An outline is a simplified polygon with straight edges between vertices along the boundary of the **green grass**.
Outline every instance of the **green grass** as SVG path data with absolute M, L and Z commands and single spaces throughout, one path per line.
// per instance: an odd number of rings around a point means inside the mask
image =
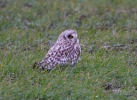
M 50 0 L 0 0 L 0 100 L 133 100 L 137 99 L 137 5 L 137 0 L 71 0 L 67 1 L 63 0 L 58 0 L 54 1 Z M 74 29 L 78 32 L 78 36 L 81 44 L 83 44 L 82 49 L 81 61 L 80 61 L 73 67 L 68 67 L 64 69 L 56 68 L 47 73 L 47 71 L 41 72 L 36 69 L 34 70 L 29 67 L 36 61 L 41 61 L 49 49 L 55 42 L 57 38 L 60 33 L 69 28 Z M 118 44 L 122 44 L 124 46 L 118 46 Z M 108 50 L 105 46 L 110 46 Z

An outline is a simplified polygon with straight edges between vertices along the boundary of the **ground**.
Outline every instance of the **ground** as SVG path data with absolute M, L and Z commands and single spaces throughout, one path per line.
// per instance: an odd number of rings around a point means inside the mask
M 0 0 L 0 100 L 92 100 L 133 100 L 137 99 L 137 5 L 137 0 L 71 0 L 67 1 L 63 0 L 55 0 L 57 1 L 49 0 Z M 42 71 L 42 72 L 37 69 L 32 69 L 31 67 L 35 61 L 41 61 L 50 48 L 55 42 L 59 34 L 63 31 L 70 28 L 74 29 L 78 32 L 78 36 L 82 47 L 82 51 L 81 60 L 73 67 L 69 67 L 63 68 L 57 67 L 50 71 Z

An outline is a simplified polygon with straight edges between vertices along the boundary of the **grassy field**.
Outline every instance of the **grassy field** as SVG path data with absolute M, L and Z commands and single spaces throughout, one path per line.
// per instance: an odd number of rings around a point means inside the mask
M 6 0 L 0 0 L 0 100 L 133 100 L 137 99 L 137 5 L 137 0 L 71 0 L 67 1 L 63 0 Z M 41 61 L 49 49 L 55 42 L 59 34 L 63 31 L 70 28 L 74 29 L 78 32 L 78 36 L 81 44 L 83 44 L 82 49 L 81 61 L 80 61 L 73 67 L 68 67 L 64 69 L 58 68 L 53 69 L 49 72 L 45 71 L 41 72 L 37 69 L 34 70 L 29 67 L 36 61 Z

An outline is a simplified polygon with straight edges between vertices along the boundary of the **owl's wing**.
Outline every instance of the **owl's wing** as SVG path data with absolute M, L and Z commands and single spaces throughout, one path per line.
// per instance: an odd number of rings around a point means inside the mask
M 57 64 L 57 62 L 55 58 L 56 54 L 55 50 L 54 52 L 54 47 L 51 47 L 51 48 L 48 52 L 46 56 L 44 58 L 39 64 L 40 69 L 44 69 L 42 70 L 46 69 L 50 69 L 56 66 Z
M 39 63 L 40 69 L 50 69 L 56 66 L 57 65 L 65 65 L 71 63 L 72 63 L 72 66 L 80 57 L 81 49 L 79 45 L 75 45 L 75 46 L 70 45 L 64 46 L 66 45 L 55 44 L 48 52 L 44 59 Z M 74 60 L 74 62 L 73 64 L 72 57 L 75 55 L 77 55 Z M 74 54 L 75 53 L 77 54 Z
M 60 64 L 63 50 L 62 46 L 59 44 L 55 44 L 55 45 L 51 47 L 47 54 L 44 58 L 39 64 L 39 68 L 42 69 L 50 69 L 54 67 L 58 64 Z
M 71 47 L 73 46 L 67 45 L 68 46 L 64 45 L 57 44 L 56 47 L 53 48 L 53 52 L 55 52 L 56 53 L 54 57 L 55 61 L 60 65 L 64 65 L 69 63 L 70 61 L 71 63 L 71 60 L 69 56 L 70 56 L 70 53 L 73 48 Z

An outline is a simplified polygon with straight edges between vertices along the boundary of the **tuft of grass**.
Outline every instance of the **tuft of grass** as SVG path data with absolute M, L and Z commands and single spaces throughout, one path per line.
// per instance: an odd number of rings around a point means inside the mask
M 89 1 L 79 0 L 68 0 L 70 1 L 58 0 L 54 1 L 48 0 L 40 0 L 42 1 L 34 0 L 1 0 L 0 3 L 0 100 L 30 100 L 34 99 L 41 100 L 89 100 L 93 99 L 104 100 L 118 100 L 116 99 L 125 100 L 135 100 L 137 97 L 137 28 L 137 0 L 93 0 Z M 78 36 L 81 44 L 83 44 L 81 58 L 83 59 L 77 63 L 74 67 L 68 67 L 63 69 L 57 68 L 54 69 L 49 72 L 45 71 L 41 72 L 37 69 L 33 70 L 30 66 L 36 61 L 40 61 L 45 55 L 49 49 L 55 42 L 59 34 L 63 31 L 70 28 L 74 29 L 78 32 Z

